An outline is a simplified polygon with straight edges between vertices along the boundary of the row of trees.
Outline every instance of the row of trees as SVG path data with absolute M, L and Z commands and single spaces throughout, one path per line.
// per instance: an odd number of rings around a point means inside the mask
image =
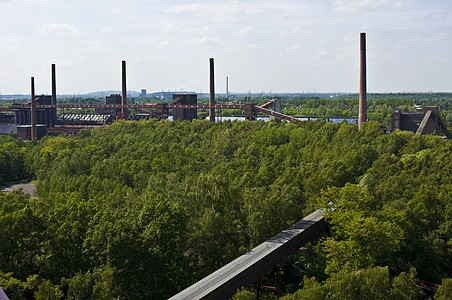
M 26 155 L 31 144 L 27 144 L 23 141 L 15 138 L 11 135 L 4 136 L 0 136 L 0 187 L 6 185 L 10 183 L 14 183 L 24 179 L 28 179 L 28 174 L 25 163 Z
M 0 285 L 12 298 L 69 299 L 162 299 L 167 298 L 230 261 L 319 207 L 341 207 L 328 212 L 327 217 L 332 226 L 331 236 L 309 247 L 309 256 L 301 257 L 299 265 L 313 284 L 324 285 L 344 272 L 355 272 L 380 266 L 384 276 L 396 276 L 416 268 L 419 278 L 436 282 L 451 276 L 451 204 L 452 186 L 450 168 L 452 145 L 449 140 L 403 132 L 384 135 L 378 123 L 368 122 L 360 132 L 354 124 L 315 122 L 226 122 L 214 124 L 197 120 L 191 122 L 122 121 L 98 130 L 82 131 L 76 136 L 47 137 L 35 143 L 9 142 L 22 149 L 23 173 L 35 175 L 38 198 L 30 199 L 18 191 L 0 196 L 0 235 L 5 242 L 0 244 Z M 400 290 L 405 283 L 401 278 L 401 284 L 392 283 L 392 290 Z M 6 173 L 15 173 L 20 168 L 8 168 Z M 284 272 L 291 272 L 289 264 Z

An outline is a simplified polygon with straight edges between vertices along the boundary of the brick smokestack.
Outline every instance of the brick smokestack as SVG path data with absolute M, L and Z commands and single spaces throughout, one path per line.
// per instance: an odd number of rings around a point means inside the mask
M 53 114 L 52 118 L 51 127 L 54 127 L 57 118 L 56 115 L 56 106 L 57 102 L 56 97 L 56 68 L 55 64 L 52 64 L 51 66 L 51 70 L 52 90 L 52 94 L 51 103 L 53 107 L 52 110 L 52 114 Z
M 126 78 L 126 61 L 122 61 L 122 88 L 121 107 L 121 117 L 124 118 L 125 114 L 124 104 L 125 106 L 127 103 L 127 97 Z
M 363 123 L 367 121 L 367 100 L 366 77 L 366 34 L 361 32 L 360 37 L 360 84 L 359 107 L 359 119 L 358 124 L 360 130 Z
M 210 58 L 210 90 L 209 105 L 215 105 L 215 91 L 214 72 L 214 58 Z M 215 108 L 211 108 L 209 112 L 210 123 L 211 122 L 215 122 Z
M 36 118 L 36 114 L 35 91 L 34 77 L 31 77 L 31 104 L 30 108 L 31 108 L 30 116 L 31 116 L 30 120 L 31 126 L 31 140 L 37 138 Z

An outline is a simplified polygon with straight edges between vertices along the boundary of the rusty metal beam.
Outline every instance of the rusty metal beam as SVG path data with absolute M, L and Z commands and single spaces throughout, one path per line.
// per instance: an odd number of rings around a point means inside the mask
M 255 106 L 255 109 L 258 111 L 265 113 L 269 115 L 279 117 L 277 118 L 285 119 L 290 121 L 294 121 L 298 119 L 295 118 L 278 112 L 261 107 L 257 106 Z
M 359 117 L 358 124 L 360 130 L 363 123 L 367 121 L 367 98 L 366 75 L 366 34 L 361 32 L 360 37 L 360 83 L 359 106 Z
M 121 108 L 122 106 L 125 108 L 159 108 L 162 104 L 128 104 L 124 105 L 118 104 L 105 104 L 101 105 L 93 104 L 57 104 L 56 106 L 48 105 L 40 105 L 36 107 L 41 108 L 49 108 L 53 107 L 60 108 Z M 195 105 L 173 104 L 164 104 L 168 108 L 186 108 L 209 109 L 245 109 L 245 104 L 222 105 L 224 104 L 208 105 L 199 104 Z

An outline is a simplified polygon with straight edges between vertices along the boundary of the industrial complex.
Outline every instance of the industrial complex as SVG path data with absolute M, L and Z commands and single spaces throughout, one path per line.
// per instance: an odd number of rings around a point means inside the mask
M 12 104 L 9 108 L 0 108 L 0 134 L 8 134 L 12 132 L 19 137 L 26 139 L 40 138 L 46 135 L 73 134 L 83 129 L 89 129 L 105 125 L 121 119 L 130 120 L 137 120 L 154 118 L 159 119 L 165 119 L 169 117 L 171 109 L 173 120 L 192 120 L 197 118 L 198 109 L 209 111 L 209 120 L 214 123 L 216 111 L 224 109 L 239 109 L 243 111 L 246 119 L 251 121 L 256 120 L 257 113 L 261 113 L 286 120 L 293 121 L 297 119 L 281 113 L 280 100 L 276 99 L 259 106 L 250 103 L 238 104 L 215 104 L 215 89 L 214 58 L 209 58 L 210 80 L 209 105 L 198 104 L 196 93 L 176 93 L 172 95 L 172 101 L 167 103 L 139 104 L 127 104 L 126 61 L 122 61 L 122 93 L 109 95 L 105 99 L 104 105 L 57 104 L 56 81 L 56 66 L 52 63 L 51 70 L 52 95 L 36 95 L 35 90 L 34 77 L 31 78 L 31 101 L 24 104 Z M 424 114 L 412 113 L 404 113 L 396 107 L 392 115 L 391 132 L 398 129 L 411 131 L 421 134 L 433 134 L 446 135 L 446 125 L 439 112 L 438 107 L 424 107 Z M 360 33 L 360 76 L 359 99 L 359 118 L 358 123 L 359 129 L 367 120 L 366 59 L 366 38 L 365 33 Z M 94 113 L 88 114 L 68 112 L 68 109 L 94 109 Z M 146 96 L 146 90 L 141 90 L 141 96 Z M 131 108 L 136 113 L 130 114 Z

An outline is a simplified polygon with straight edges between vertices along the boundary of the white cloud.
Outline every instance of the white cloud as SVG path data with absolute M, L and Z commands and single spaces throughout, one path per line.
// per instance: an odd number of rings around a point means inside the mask
M 322 50 L 318 51 L 317 53 L 315 53 L 314 57 L 317 58 L 322 58 L 327 57 L 331 55 L 328 51 L 324 50 Z
M 180 26 L 172 24 L 167 24 L 163 25 L 162 30 L 165 33 L 172 33 L 176 32 L 184 34 L 196 33 L 200 35 L 205 35 L 211 31 L 210 27 L 208 26 L 198 27 L 194 27 Z
M 312 30 L 308 29 L 306 29 L 300 26 L 296 26 L 288 30 L 282 30 L 279 35 L 280 35 L 281 38 L 284 38 L 288 36 L 293 36 L 306 35 L 310 35 L 312 32 Z
M 287 51 L 296 51 L 302 48 L 301 47 L 300 45 L 293 45 L 286 48 Z
M 238 32 L 237 35 L 240 37 L 244 37 L 248 36 L 254 32 L 255 30 L 255 28 L 251 26 L 244 26 L 246 27 L 242 27 Z
M 188 13 L 208 19 L 211 21 L 216 22 L 230 21 L 235 20 L 242 16 L 251 15 L 256 15 L 262 13 L 263 9 L 257 6 L 249 5 L 244 3 L 237 0 L 229 0 L 231 1 L 217 2 L 200 2 L 188 4 L 171 6 L 170 8 L 166 9 L 166 12 L 175 13 Z
M 232 45 L 228 45 L 228 48 L 232 51 L 234 52 L 239 51 L 253 51 L 261 48 L 259 46 L 255 44 L 250 44 L 236 43 Z
M 198 38 L 194 38 L 182 43 L 181 45 L 182 47 L 189 46 L 193 46 L 212 45 L 216 45 L 220 44 L 220 40 L 215 38 L 207 37 L 209 36 L 203 36 L 205 37 Z
M 104 26 L 101 30 L 102 33 L 104 33 L 108 34 L 113 32 L 113 28 L 109 26 Z
M 163 41 L 159 43 L 158 46 L 160 47 L 164 47 L 169 45 L 169 42 L 167 41 Z
M 356 13 L 368 9 L 384 8 L 399 9 L 405 9 L 410 8 L 416 6 L 419 2 L 419 0 L 335 0 L 333 4 L 333 10 L 338 12 L 351 13 Z
M 67 24 L 61 24 L 54 23 L 50 24 L 43 25 L 37 29 L 40 34 L 46 35 L 67 36 L 76 35 L 80 35 L 80 30 L 73 25 Z

